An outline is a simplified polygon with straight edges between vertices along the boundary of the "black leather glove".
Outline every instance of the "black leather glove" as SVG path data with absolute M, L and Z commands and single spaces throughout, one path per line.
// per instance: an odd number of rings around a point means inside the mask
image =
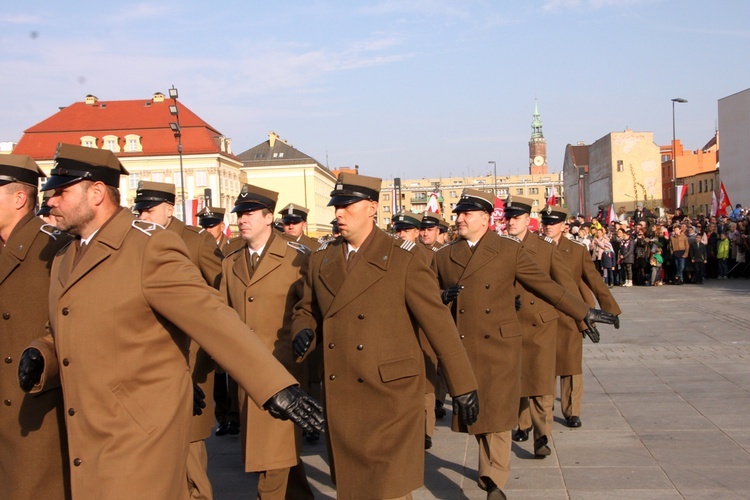
M 593 328 L 588 328 L 585 330 L 581 332 L 584 339 L 587 335 L 593 343 L 598 343 L 600 339 L 600 335 L 596 327 L 591 327 Z
M 35 348 L 29 348 L 23 352 L 19 361 L 18 376 L 20 388 L 25 392 L 31 391 L 35 385 L 39 383 L 44 370 L 44 359 L 40 351 Z
M 605 311 L 597 309 L 591 308 L 583 320 L 587 327 L 587 329 L 595 329 L 595 323 L 599 323 L 612 324 L 617 326 L 615 327 L 619 327 L 619 318 L 615 315 Z
M 200 388 L 198 384 L 194 383 L 193 386 L 193 416 L 202 415 L 202 411 L 206 406 L 205 399 L 205 395 L 204 391 Z
M 469 426 L 473 424 L 477 421 L 479 410 L 479 402 L 476 390 L 472 392 L 452 398 L 453 402 L 453 413 L 458 415 L 459 419 Z
M 464 287 L 463 285 L 453 285 L 443 291 L 441 295 L 442 301 L 446 305 L 454 301 L 458 296 L 460 292 Z
M 315 333 L 310 329 L 304 329 L 296 334 L 292 342 L 293 351 L 295 356 L 299 358 L 303 357 L 308 351 L 313 339 L 315 338 Z
M 620 328 L 620 324 L 619 315 L 616 315 L 615 317 L 615 321 L 613 324 L 616 330 Z
M 308 395 L 297 386 L 290 386 L 275 394 L 264 404 L 264 408 L 275 418 L 282 420 L 290 420 L 305 431 L 323 431 L 324 427 L 323 408 L 316 400 Z
M 520 295 L 516 295 L 515 298 L 515 310 L 516 312 L 520 311 L 522 304 Z

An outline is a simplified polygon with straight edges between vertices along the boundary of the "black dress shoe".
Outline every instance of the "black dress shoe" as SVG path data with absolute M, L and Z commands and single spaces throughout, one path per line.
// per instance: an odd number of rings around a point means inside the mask
M 432 446 L 432 440 L 430 436 L 426 435 L 425 436 L 425 450 L 427 450 L 431 448 Z
M 582 422 L 578 416 L 572 416 L 567 418 L 566 423 L 567 426 L 573 428 L 577 428 L 582 426 Z
M 534 453 L 536 458 L 544 458 L 551 454 L 551 450 L 548 445 L 548 440 L 547 436 L 543 436 L 535 440 L 534 445 Z
M 216 430 L 215 433 L 216 436 L 223 436 L 228 434 L 229 432 L 229 424 L 227 423 L 221 423 Z
M 487 493 L 487 500 L 506 500 L 507 498 L 503 491 L 497 486 L 492 479 L 486 476 L 482 476 L 481 480 L 484 484 L 485 487 L 483 488 Z
M 240 433 L 240 424 L 237 422 L 230 422 L 229 424 L 229 428 L 228 430 L 230 435 L 239 435 Z
M 435 413 L 436 419 L 441 419 L 445 417 L 447 413 L 442 402 L 437 400 L 436 399 L 435 406 Z
M 515 432 L 512 437 L 513 441 L 518 442 L 524 442 L 528 440 L 529 438 L 529 433 L 531 430 L 531 428 L 527 429 L 522 429 L 518 428 Z

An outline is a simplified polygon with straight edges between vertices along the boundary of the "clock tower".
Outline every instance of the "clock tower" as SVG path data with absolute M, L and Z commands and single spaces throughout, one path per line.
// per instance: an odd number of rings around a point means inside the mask
M 543 136 L 542 127 L 542 123 L 536 101 L 535 106 L 532 124 L 532 132 L 529 144 L 529 170 L 530 174 L 547 174 L 548 170 L 546 150 L 546 141 Z

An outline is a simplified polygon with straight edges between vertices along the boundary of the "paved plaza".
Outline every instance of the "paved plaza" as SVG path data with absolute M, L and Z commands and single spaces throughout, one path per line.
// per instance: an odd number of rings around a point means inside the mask
M 556 407 L 552 455 L 542 460 L 534 459 L 532 441 L 513 445 L 512 472 L 505 489 L 510 499 L 679 499 L 725 499 L 750 498 L 750 280 L 736 279 L 724 281 L 709 280 L 705 285 L 617 288 L 612 290 L 623 311 L 620 331 L 603 325 L 601 344 L 584 343 L 584 397 L 580 429 L 569 429 L 563 425 L 558 403 Z M 477 446 L 474 437 L 450 432 L 448 416 L 437 424 L 433 448 L 426 453 L 425 486 L 414 493 L 414 499 L 484 499 L 486 494 L 477 487 Z M 217 500 L 255 498 L 256 475 L 243 473 L 238 436 L 209 438 L 209 472 Z M 304 462 L 317 498 L 336 498 L 325 458 L 325 445 L 321 442 L 304 448 Z

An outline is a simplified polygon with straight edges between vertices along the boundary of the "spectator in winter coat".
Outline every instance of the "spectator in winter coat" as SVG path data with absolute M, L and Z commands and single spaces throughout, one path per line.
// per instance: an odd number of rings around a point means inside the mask
M 703 284 L 705 272 L 705 265 L 707 261 L 707 250 L 706 245 L 703 240 L 702 235 L 696 235 L 694 229 L 690 228 L 688 230 L 688 238 L 690 242 L 689 247 L 689 257 L 693 267 L 693 277 L 692 282 L 696 284 Z
M 601 257 L 600 262 L 604 280 L 610 289 L 614 286 L 614 276 L 616 268 L 616 255 L 613 248 L 613 245 L 607 240 L 604 244 L 604 249 L 601 253 Z
M 634 251 L 635 247 L 633 240 L 629 237 L 629 233 L 627 231 L 623 236 L 620 243 L 620 249 L 618 257 L 618 261 L 625 274 L 624 278 L 624 282 L 621 286 L 629 287 L 632 286 L 633 272 L 633 266 L 635 259 Z
M 683 232 L 680 225 L 675 225 L 670 240 L 669 247 L 675 263 L 675 284 L 682 285 L 683 283 L 683 272 L 685 264 L 685 260 L 689 255 L 689 248 L 687 238 Z
M 728 271 L 728 266 L 729 250 L 730 244 L 726 233 L 722 233 L 719 240 L 717 250 L 718 272 L 718 279 L 727 279 Z

